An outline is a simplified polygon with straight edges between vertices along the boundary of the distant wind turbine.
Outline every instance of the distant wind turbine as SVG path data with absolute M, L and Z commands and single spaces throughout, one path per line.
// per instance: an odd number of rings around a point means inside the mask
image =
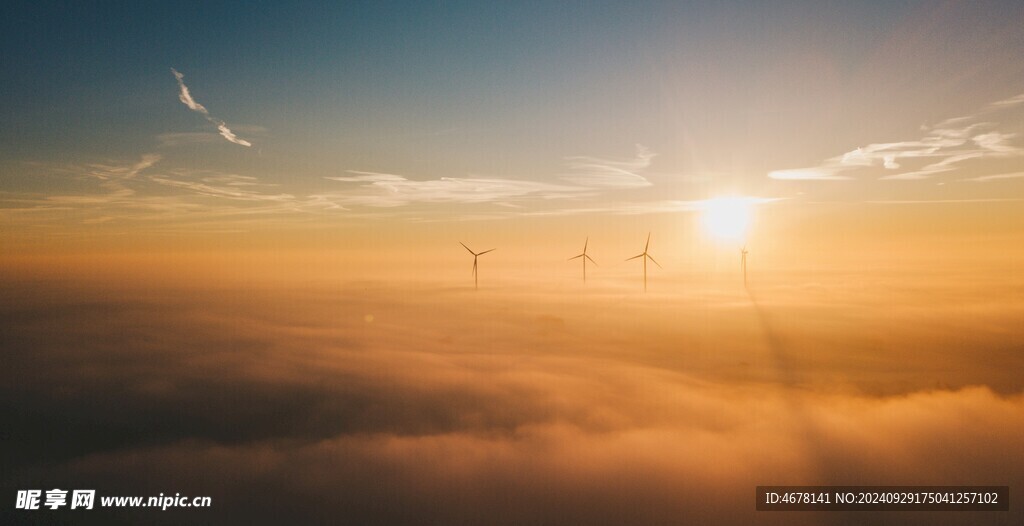
M 578 258 L 582 258 L 583 268 L 583 281 L 586 282 L 586 263 L 588 259 L 597 266 L 596 262 L 586 253 L 589 240 L 587 237 L 584 247 L 583 252 L 579 255 L 572 257 L 568 259 L 570 261 Z
M 633 259 L 642 258 L 643 263 L 644 279 L 644 290 L 646 293 L 647 287 L 647 267 L 646 263 L 648 258 L 660 268 L 663 268 L 657 262 L 648 252 L 649 245 L 650 241 L 650 231 L 647 240 L 644 251 L 640 254 L 636 256 L 627 259 L 626 261 L 633 260 Z
M 460 242 L 461 245 L 474 256 L 474 260 L 473 264 L 472 273 L 474 277 L 475 288 L 479 289 L 478 288 L 478 265 L 477 258 L 481 255 L 491 252 L 496 249 L 492 249 L 477 253 L 472 251 L 470 248 L 463 243 Z
M 747 257 L 748 251 L 744 245 L 741 251 L 741 270 L 742 268 L 744 286 L 747 287 Z

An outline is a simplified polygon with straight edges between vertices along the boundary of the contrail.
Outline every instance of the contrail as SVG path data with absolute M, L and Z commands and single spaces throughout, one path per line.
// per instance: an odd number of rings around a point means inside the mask
M 233 143 L 248 147 L 251 147 L 251 143 L 243 139 L 238 138 L 227 126 L 225 122 L 213 117 L 203 105 L 194 100 L 189 89 L 183 81 L 184 75 L 173 68 L 170 68 L 177 81 L 179 88 L 179 100 L 191 110 L 201 114 L 211 123 L 216 126 L 221 136 Z

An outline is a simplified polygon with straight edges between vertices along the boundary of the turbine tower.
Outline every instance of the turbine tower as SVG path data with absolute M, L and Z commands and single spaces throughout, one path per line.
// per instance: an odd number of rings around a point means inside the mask
M 644 291 L 647 292 L 647 267 L 646 263 L 648 258 L 660 268 L 663 268 L 657 262 L 648 252 L 649 245 L 650 241 L 650 232 L 649 232 L 647 240 L 644 251 L 640 254 L 636 256 L 627 259 L 626 262 L 633 259 L 642 258 L 643 263 L 644 279 Z
M 741 253 L 741 267 L 743 275 L 743 281 L 745 288 L 747 285 L 747 256 L 748 252 L 744 244 Z
M 473 266 L 472 273 L 474 277 L 474 281 L 475 289 L 478 289 L 478 265 L 477 258 L 480 256 L 496 249 L 492 249 L 477 253 L 472 251 L 470 248 L 463 243 L 460 242 L 461 245 L 474 256 Z
M 589 240 L 587 237 L 584 247 L 583 252 L 579 255 L 569 258 L 568 261 L 579 258 L 582 258 L 583 268 L 583 281 L 586 282 L 586 264 L 587 260 L 589 260 L 596 265 L 597 265 L 595 261 L 586 253 Z

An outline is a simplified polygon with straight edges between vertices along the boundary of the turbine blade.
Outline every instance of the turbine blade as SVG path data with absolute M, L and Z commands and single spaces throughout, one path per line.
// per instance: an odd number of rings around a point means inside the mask
M 589 241 L 589 237 L 587 237 L 585 241 L 585 245 L 583 251 L 584 255 L 586 252 Z
M 648 254 L 646 256 L 660 268 L 663 268 L 653 257 Z
M 649 232 L 647 240 L 645 245 L 645 249 L 644 252 L 646 253 L 648 249 L 650 241 L 651 233 Z
M 582 257 L 586 256 L 584 255 L 586 254 L 581 254 L 570 258 L 568 258 L 568 262 L 569 261 Z
M 647 254 L 644 253 L 627 259 L 624 261 L 627 261 L 643 257 Z
M 489 249 L 491 250 L 484 251 L 477 254 L 476 254 L 477 256 L 485 254 L 493 251 L 497 249 Z
M 594 261 L 588 254 L 585 258 L 591 261 L 594 265 L 597 265 L 596 261 Z
M 475 256 L 477 255 L 467 246 L 464 243 L 460 242 L 461 245 L 468 251 Z
M 472 271 L 472 275 L 475 276 L 476 276 L 477 272 L 477 261 L 475 258 L 474 261 Z

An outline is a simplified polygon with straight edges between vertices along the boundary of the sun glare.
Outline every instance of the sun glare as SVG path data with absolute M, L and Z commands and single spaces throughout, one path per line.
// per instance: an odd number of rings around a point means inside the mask
M 702 216 L 702 222 L 705 232 L 717 240 L 724 241 L 744 241 L 752 218 L 751 204 L 752 199 L 740 197 L 720 197 L 705 201 Z

